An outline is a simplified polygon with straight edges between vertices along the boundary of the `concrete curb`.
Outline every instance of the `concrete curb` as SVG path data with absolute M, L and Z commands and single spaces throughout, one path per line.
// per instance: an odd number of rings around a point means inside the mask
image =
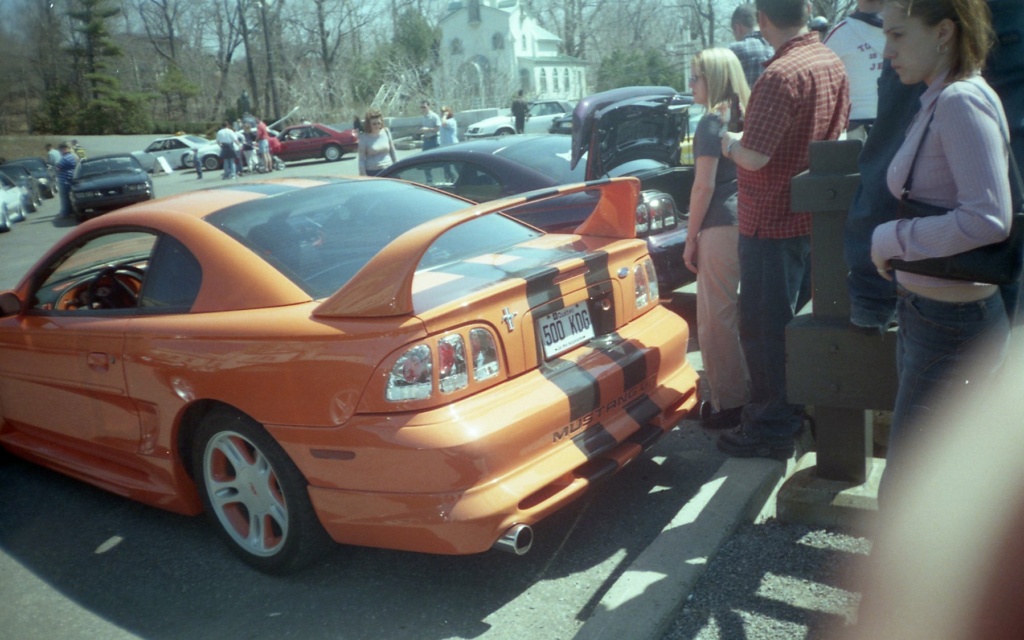
M 742 459 L 730 458 L 673 519 L 616 581 L 601 600 L 594 612 L 575 635 L 576 640 L 660 638 L 669 627 L 711 559 L 742 522 L 753 522 L 787 475 L 787 463 L 766 459 Z

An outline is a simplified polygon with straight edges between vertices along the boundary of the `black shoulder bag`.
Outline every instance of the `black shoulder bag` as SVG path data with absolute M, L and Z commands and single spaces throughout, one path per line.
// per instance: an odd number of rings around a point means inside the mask
M 1012 216 L 1009 236 L 1003 241 L 983 246 L 954 255 L 910 261 L 892 259 L 889 264 L 896 270 L 946 279 L 1002 285 L 1010 284 L 1019 280 L 1024 262 L 1024 207 L 1021 202 L 1024 188 L 1018 167 L 1007 138 L 1007 147 L 1009 152 Z M 897 210 L 897 218 L 912 218 L 947 214 L 949 209 L 912 200 L 908 197 L 911 184 L 914 165 L 920 148 L 920 143 L 913 159 Z M 924 136 L 931 122 L 930 118 Z

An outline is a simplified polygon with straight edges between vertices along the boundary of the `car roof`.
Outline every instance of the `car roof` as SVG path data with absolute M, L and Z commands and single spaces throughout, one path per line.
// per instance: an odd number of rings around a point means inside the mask
M 30 156 L 11 160 L 7 160 L 4 164 L 24 165 L 29 164 L 34 164 L 41 163 L 45 165 L 47 163 L 42 158 Z
M 503 175 L 508 183 L 515 183 L 515 192 L 560 184 L 564 183 L 555 176 L 539 171 L 536 167 L 509 157 L 530 155 L 532 150 L 551 145 L 565 145 L 567 153 L 569 141 L 566 135 L 557 136 L 550 134 L 523 134 L 514 136 L 479 138 L 444 147 L 438 147 L 403 159 L 384 170 L 381 175 L 390 176 L 411 166 L 415 166 L 433 159 L 449 158 L 475 162 Z

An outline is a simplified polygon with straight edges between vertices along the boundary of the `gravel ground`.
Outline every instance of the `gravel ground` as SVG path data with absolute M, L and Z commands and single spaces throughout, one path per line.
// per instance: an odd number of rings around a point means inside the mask
M 763 524 L 749 524 L 741 527 L 714 558 L 672 626 L 664 636 L 664 640 L 716 640 L 720 639 L 773 640 L 796 638 L 830 638 L 838 630 L 855 622 L 860 595 L 852 590 L 849 577 L 851 566 L 865 559 L 871 548 L 866 538 L 772 520 Z

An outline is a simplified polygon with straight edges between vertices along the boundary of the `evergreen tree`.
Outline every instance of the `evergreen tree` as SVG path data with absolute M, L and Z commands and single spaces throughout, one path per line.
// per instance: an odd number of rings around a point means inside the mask
M 113 4 L 113 0 L 79 0 L 77 8 L 68 13 L 75 26 L 75 32 L 80 36 L 70 48 L 69 53 L 82 64 L 84 87 L 80 87 L 83 105 L 77 118 L 77 129 L 83 133 L 97 134 L 110 133 L 140 133 L 149 130 L 149 123 L 144 106 L 145 96 L 122 91 L 115 73 L 114 61 L 122 56 L 122 50 L 113 40 L 107 26 L 108 21 L 121 14 L 121 9 Z

